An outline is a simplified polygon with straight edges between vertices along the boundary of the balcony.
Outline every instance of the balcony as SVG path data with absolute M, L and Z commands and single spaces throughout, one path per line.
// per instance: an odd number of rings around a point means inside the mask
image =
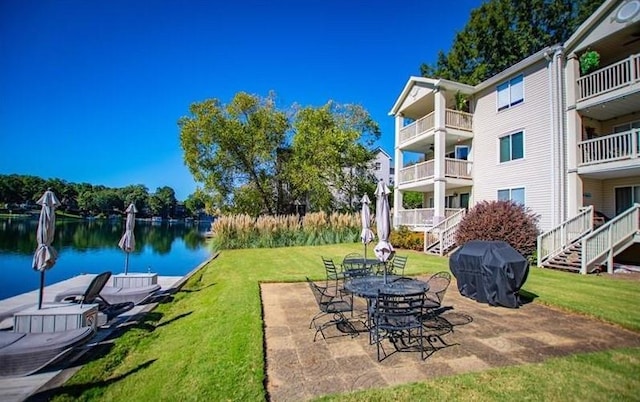
M 406 126 L 401 129 L 399 134 L 400 140 L 400 145 L 409 142 L 430 132 L 433 132 L 435 128 L 435 112 L 431 112 L 425 116 Z M 445 109 L 445 122 L 446 128 L 463 132 L 472 133 L 472 125 L 473 115 L 469 113 L 450 109 Z
M 399 180 L 397 184 L 401 185 L 414 183 L 427 180 L 433 180 L 434 176 L 434 168 L 435 160 L 430 160 L 406 167 L 400 170 L 398 177 Z M 445 177 L 453 179 L 472 180 L 472 162 L 466 160 L 447 158 L 445 158 Z
M 394 224 L 398 226 L 406 226 L 413 229 L 426 229 L 433 226 L 433 220 L 435 212 L 434 208 L 422 208 L 418 209 L 398 210 Z M 458 208 L 445 208 L 445 217 L 449 217 L 460 211 Z
M 593 173 L 632 168 L 636 170 L 640 168 L 640 129 L 634 129 L 629 131 L 613 134 L 584 141 L 578 143 L 578 163 L 579 173 Z
M 608 101 L 617 100 L 631 93 L 639 92 L 638 85 L 640 82 L 640 54 L 633 54 L 625 59 L 605 67 L 594 72 L 579 78 L 577 82 L 578 91 L 577 95 L 578 109 L 589 108 L 597 104 Z M 636 100 L 629 99 L 628 101 L 634 104 Z M 607 116 L 599 119 L 611 118 L 611 116 Z M 619 106 L 626 106 L 623 103 Z

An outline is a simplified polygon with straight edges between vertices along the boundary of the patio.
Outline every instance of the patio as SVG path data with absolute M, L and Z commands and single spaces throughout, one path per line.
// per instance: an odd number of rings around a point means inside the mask
M 394 353 L 381 363 L 377 362 L 375 345 L 369 345 L 367 333 L 355 337 L 345 336 L 334 327 L 324 330 L 328 340 L 313 341 L 315 329 L 309 329 L 309 322 L 318 309 L 307 283 L 262 283 L 261 290 L 265 329 L 265 340 L 267 391 L 271 401 L 305 400 L 329 394 L 392 386 L 405 383 L 428 380 L 443 376 L 486 370 L 497 367 L 540 362 L 551 357 L 631 346 L 640 347 L 640 335 L 636 333 L 586 317 L 567 313 L 532 302 L 517 309 L 491 307 L 460 296 L 453 280 L 442 305 L 454 307 L 442 314 L 453 326 L 453 331 L 443 335 L 442 339 L 450 346 L 434 351 L 425 361 L 421 361 L 418 353 Z M 356 310 L 364 308 L 364 300 L 355 297 Z

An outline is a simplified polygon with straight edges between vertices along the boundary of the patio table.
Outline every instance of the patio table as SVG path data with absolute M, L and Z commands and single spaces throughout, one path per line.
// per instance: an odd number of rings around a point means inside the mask
M 357 296 L 365 298 L 367 302 L 367 328 L 371 331 L 371 317 L 373 301 L 378 297 L 379 292 L 401 296 L 428 291 L 429 287 L 428 283 L 424 281 L 412 278 L 402 277 L 395 275 L 388 275 L 384 276 L 376 275 L 355 277 L 345 282 L 344 287 L 345 290 Z M 372 343 L 371 332 L 370 334 L 370 343 Z

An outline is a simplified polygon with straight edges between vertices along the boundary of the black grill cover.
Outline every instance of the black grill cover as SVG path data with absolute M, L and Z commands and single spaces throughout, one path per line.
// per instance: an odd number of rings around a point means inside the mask
M 529 265 L 527 260 L 506 242 L 500 241 L 486 241 L 474 240 L 468 242 L 451 255 L 449 263 L 452 274 L 456 277 L 458 289 L 461 295 L 489 305 L 516 308 L 521 304 L 518 292 L 525 282 L 528 275 Z

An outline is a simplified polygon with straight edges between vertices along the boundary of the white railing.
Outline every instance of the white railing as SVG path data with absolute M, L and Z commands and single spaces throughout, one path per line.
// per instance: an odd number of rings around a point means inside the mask
M 404 184 L 427 179 L 433 178 L 435 173 L 435 160 L 428 160 L 430 161 L 421 162 L 401 169 L 400 171 L 398 184 Z M 455 178 L 472 179 L 472 162 L 466 160 L 447 158 L 445 158 L 445 176 L 448 177 Z
M 399 176 L 399 184 L 409 183 L 412 182 L 429 178 L 434 176 L 434 160 L 431 160 L 419 163 L 401 169 Z
M 420 209 L 415 209 L 401 210 L 397 211 L 397 217 L 396 224 L 400 226 L 416 227 L 417 226 L 432 226 L 433 222 L 434 212 L 434 208 L 422 208 Z
M 395 224 L 399 226 L 416 227 L 432 227 L 435 214 L 435 208 L 420 208 L 418 209 L 406 209 L 397 211 L 397 219 Z M 459 211 L 459 208 L 445 208 L 445 220 Z
M 432 130 L 435 128 L 435 112 L 432 111 L 425 116 L 406 126 L 401 128 L 399 133 L 400 143 L 401 144 Z M 449 109 L 445 109 L 445 127 L 468 131 L 471 132 L 473 124 L 473 115 L 470 113 Z
M 640 81 L 640 55 L 632 55 L 626 59 L 613 64 L 582 77 L 577 80 L 578 90 L 578 101 L 582 101 L 589 98 L 620 88 L 634 83 Z
M 472 131 L 473 115 L 470 113 L 450 109 L 446 109 L 445 121 L 445 125 L 450 128 L 454 128 L 467 131 Z
M 556 255 L 571 244 L 593 230 L 593 206 L 588 206 L 577 215 L 554 228 L 538 236 L 537 243 L 537 265 L 540 266 L 550 258 Z
M 434 128 L 434 112 L 432 112 L 427 115 L 408 125 L 400 129 L 399 138 L 401 144 L 414 138 L 429 130 Z
M 623 213 L 619 215 L 584 238 L 582 242 L 582 249 L 581 274 L 586 274 L 591 268 L 605 260 L 607 263 L 609 273 L 613 273 L 613 260 L 615 248 L 621 244 L 629 240 L 640 231 L 640 204 L 636 204 Z
M 461 222 L 466 213 L 466 209 L 459 209 L 454 212 L 443 221 L 431 228 L 425 231 L 425 236 L 424 251 L 426 252 L 429 248 L 438 243 L 440 243 L 439 254 L 442 256 L 445 250 L 455 243 L 455 235 L 460 222 Z
M 597 164 L 619 160 L 636 158 L 640 157 L 640 129 L 633 130 L 614 134 L 583 141 L 578 144 L 579 166 L 584 166 Z
M 461 178 L 472 179 L 472 162 L 467 160 L 456 159 L 450 158 L 445 158 L 445 177 Z

